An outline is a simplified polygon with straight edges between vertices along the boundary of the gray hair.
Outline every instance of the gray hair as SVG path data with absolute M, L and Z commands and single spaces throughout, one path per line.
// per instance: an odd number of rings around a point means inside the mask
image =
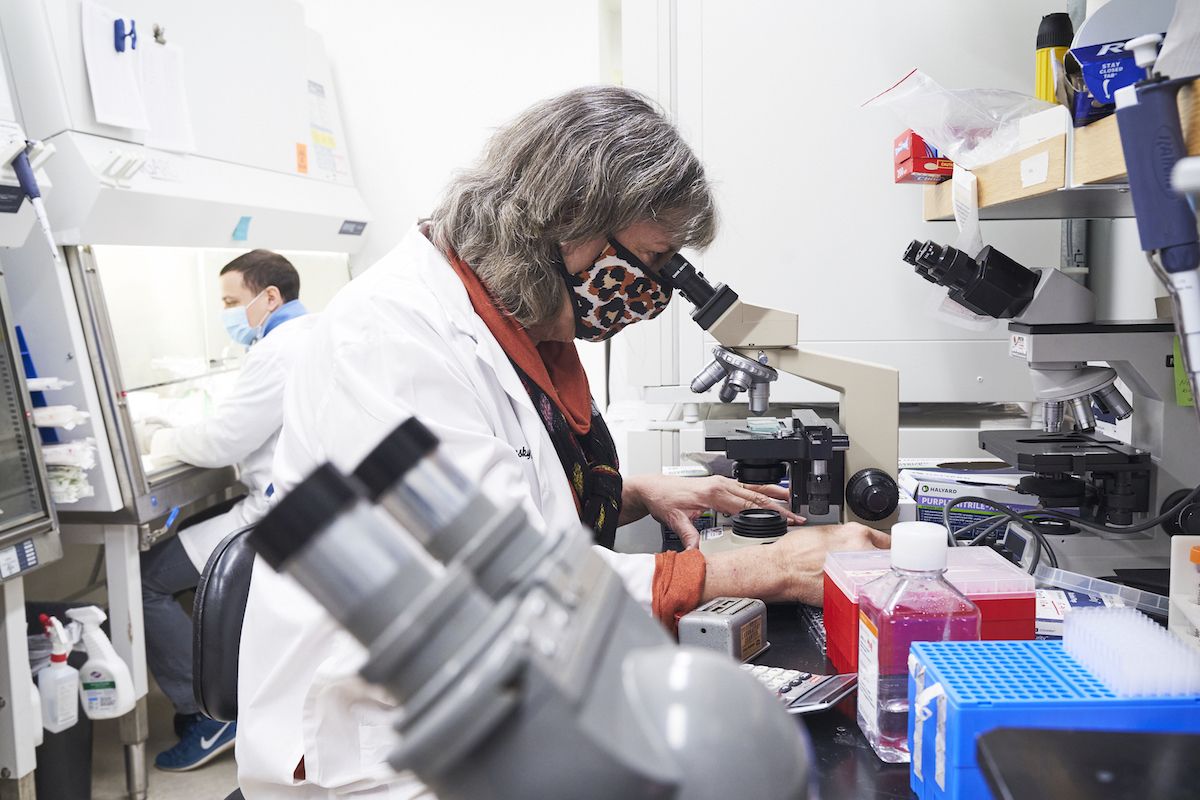
M 666 117 L 645 96 L 622 87 L 584 87 L 538 103 L 493 134 L 478 164 L 454 176 L 431 218 L 433 242 L 444 250 L 452 250 L 473 269 L 490 292 L 521 325 L 529 327 L 552 321 L 560 311 L 565 289 L 556 267 L 561 259 L 560 244 L 601 239 L 636 223 L 652 219 L 666 228 L 676 246 L 706 247 L 714 238 L 717 224 L 713 197 L 701 163 Z

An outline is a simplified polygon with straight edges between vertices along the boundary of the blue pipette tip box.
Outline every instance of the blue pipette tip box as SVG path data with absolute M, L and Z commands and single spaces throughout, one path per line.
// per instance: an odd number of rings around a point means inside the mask
M 1200 733 L 1200 696 L 1118 697 L 1067 652 L 1060 641 L 985 641 L 977 642 L 914 642 L 911 651 L 914 661 L 909 679 L 909 742 L 914 754 L 910 766 L 911 787 L 919 798 L 981 798 L 991 796 L 976 760 L 975 740 L 981 734 L 1000 727 Z M 916 696 L 938 683 L 945 694 L 929 703 L 929 715 L 918 721 Z

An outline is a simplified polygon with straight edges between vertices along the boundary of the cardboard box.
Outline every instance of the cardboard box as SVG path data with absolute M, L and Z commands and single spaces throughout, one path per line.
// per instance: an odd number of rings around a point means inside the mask
M 1065 59 L 1065 69 L 1075 93 L 1071 96 L 1071 110 L 1075 127 L 1085 125 L 1111 114 L 1115 109 L 1115 94 L 1117 90 L 1143 80 L 1146 71 L 1136 65 L 1133 53 L 1125 49 L 1125 40 L 1114 41 L 1071 48 Z
M 953 161 L 940 156 L 938 151 L 912 130 L 907 130 L 894 141 L 894 183 L 938 183 L 951 177 L 953 173 Z
M 958 496 L 975 496 L 1012 507 L 1015 511 L 1026 511 L 1039 504 L 1037 496 L 1019 493 L 1016 486 L 1027 473 L 1007 467 L 992 470 L 966 471 L 943 469 L 911 469 L 901 470 L 898 477 L 899 486 L 914 500 L 916 520 L 943 524 L 943 508 Z M 966 503 L 951 510 L 950 525 L 955 532 L 982 517 L 995 516 L 999 512 L 983 504 Z

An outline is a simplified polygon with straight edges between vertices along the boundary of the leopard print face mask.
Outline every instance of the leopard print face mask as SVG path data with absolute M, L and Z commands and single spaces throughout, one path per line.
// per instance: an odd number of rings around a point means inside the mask
M 606 340 L 629 324 L 658 316 L 671 300 L 672 286 L 659 276 L 655 276 L 634 254 L 611 238 L 599 259 L 587 269 L 573 276 L 560 262 L 560 271 L 567 286 L 575 318 L 575 338 L 595 342 Z

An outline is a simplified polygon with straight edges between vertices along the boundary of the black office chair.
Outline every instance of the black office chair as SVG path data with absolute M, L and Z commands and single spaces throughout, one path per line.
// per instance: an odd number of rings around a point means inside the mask
M 246 535 L 252 526 L 229 534 L 217 547 L 209 558 L 196 589 L 193 613 L 193 686 L 195 698 L 202 712 L 214 720 L 229 722 L 235 721 L 237 716 L 238 650 L 255 554 L 246 543 Z M 244 800 L 240 790 L 236 790 L 225 800 Z

